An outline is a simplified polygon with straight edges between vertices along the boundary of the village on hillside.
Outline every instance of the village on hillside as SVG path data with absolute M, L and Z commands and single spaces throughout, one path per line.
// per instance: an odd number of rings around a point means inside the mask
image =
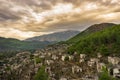
M 99 53 L 98 52 L 96 57 L 89 57 L 88 55 L 84 54 L 79 54 L 76 52 L 72 55 L 67 54 L 65 51 L 69 46 L 65 44 L 64 44 L 57 46 L 59 45 L 50 46 L 44 49 L 37 50 L 34 54 L 32 54 L 29 52 L 23 52 L 16 54 L 17 55 L 0 61 L 0 80 L 34 80 L 34 77 L 38 72 L 41 67 L 45 66 L 45 71 L 48 75 L 48 80 L 98 80 L 99 76 L 99 75 L 103 70 L 103 68 L 106 68 L 108 70 L 108 74 L 114 77 L 114 78 L 118 78 L 118 80 L 120 79 L 120 58 L 119 56 L 111 55 L 113 56 L 104 57 Z

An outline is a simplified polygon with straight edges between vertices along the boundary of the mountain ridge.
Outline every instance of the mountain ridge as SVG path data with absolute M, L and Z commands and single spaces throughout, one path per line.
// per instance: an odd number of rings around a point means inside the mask
M 57 32 L 45 35 L 39 36 L 34 37 L 26 39 L 25 41 L 50 41 L 48 42 L 54 41 L 58 42 L 61 41 L 65 41 L 71 38 L 81 32 L 79 31 L 72 30 L 69 30 L 65 31 Z
M 120 25 L 115 25 L 117 26 L 112 26 L 108 28 L 106 28 L 100 31 L 93 33 L 90 34 L 80 38 L 78 41 L 79 42 L 74 43 L 70 48 L 69 46 L 68 53 L 69 53 L 71 54 L 75 52 L 75 51 L 81 54 L 95 55 L 93 56 L 97 55 L 93 53 L 101 53 L 103 55 L 107 56 L 112 54 L 115 53 L 119 55 L 118 53 L 120 52 L 119 48 L 120 46 L 119 47 L 120 41 L 120 36 L 119 38 L 120 32 Z
M 78 34 L 67 41 L 67 43 L 72 43 L 80 41 L 79 40 L 79 38 L 83 37 L 84 36 L 88 35 L 92 33 L 94 33 L 98 31 L 100 31 L 106 28 L 117 25 L 118 24 L 110 23 L 99 23 L 101 24 L 96 24 L 92 25 L 83 31 Z
M 3 51 L 1 52 L 8 51 L 15 51 L 28 50 L 32 50 L 42 48 L 50 44 L 54 43 L 55 42 L 50 42 L 44 41 L 40 42 L 39 40 L 39 42 L 37 41 L 31 42 L 33 41 L 26 42 L 28 41 L 23 41 L 16 39 L 12 38 L 8 38 L 0 37 L 0 52 Z
M 30 50 L 34 50 L 46 47 L 46 46 L 54 44 L 58 42 L 58 41 L 54 41 L 50 40 L 52 41 L 48 41 L 42 40 L 43 41 L 33 40 L 28 41 L 26 40 L 20 40 L 12 38 L 8 38 L 0 37 L 0 52 L 4 52 L 13 51 L 11 52 L 15 51 L 19 51 Z M 72 32 L 74 31 L 67 31 L 67 36 L 68 34 L 73 32 L 74 36 L 76 33 L 80 33 L 76 31 Z M 65 35 L 66 32 L 62 33 L 63 32 L 59 32 L 60 35 L 61 33 Z M 68 37 L 65 38 L 68 39 Z M 60 37 L 61 38 L 63 35 Z M 49 36 L 48 34 L 47 36 Z M 60 41 L 62 40 L 58 40 Z

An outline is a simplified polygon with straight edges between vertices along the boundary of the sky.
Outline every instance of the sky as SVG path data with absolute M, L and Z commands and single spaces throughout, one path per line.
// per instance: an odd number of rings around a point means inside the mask
M 22 40 L 35 36 L 39 36 L 45 34 L 47 34 L 60 31 L 71 30 L 77 30 L 81 31 L 93 24 L 100 23 L 108 22 L 111 23 L 120 23 L 120 0 L 0 0 L 0 35 L 1 37 L 12 38 L 16 38 Z

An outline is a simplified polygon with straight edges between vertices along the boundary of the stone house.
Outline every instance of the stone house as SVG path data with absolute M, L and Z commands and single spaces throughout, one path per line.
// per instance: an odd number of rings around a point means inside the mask
M 67 56 L 69 57 L 69 60 L 73 60 L 74 58 L 75 57 L 71 55 Z
M 74 59 L 74 56 L 70 55 L 63 55 L 61 58 L 62 61 L 66 61 L 65 60 L 67 56 L 69 61 L 70 61 Z
M 108 70 L 110 75 L 112 76 L 120 79 L 120 66 L 119 65 L 115 65 L 117 66 L 109 67 Z
M 65 61 L 66 55 L 63 55 L 61 58 L 62 61 Z
M 120 62 L 120 58 L 116 57 L 110 57 L 109 55 L 108 60 L 108 62 L 113 64 L 114 65 L 118 64 Z
M 58 80 L 69 80 L 66 78 L 61 78 Z
M 116 77 L 120 79 L 120 67 L 118 68 L 114 68 L 113 71 L 113 77 Z
M 98 63 L 99 60 L 96 58 L 91 58 L 89 62 L 88 60 L 88 66 L 92 67 L 93 66 Z
M 56 55 L 52 55 L 52 58 L 53 60 L 57 60 L 58 58 Z
M 78 66 L 72 66 L 72 72 L 73 74 L 77 73 L 82 72 L 82 68 L 81 68 Z
M 105 63 L 97 63 L 97 72 L 102 72 L 103 67 L 106 67 Z
M 97 56 L 99 58 L 103 57 L 102 56 L 101 53 L 98 53 Z
M 54 61 L 52 60 L 45 60 L 45 63 L 48 65 L 50 65 L 54 63 Z
M 79 64 L 80 63 L 81 63 L 85 61 L 85 59 L 86 55 L 84 54 L 80 54 Z
M 80 59 L 84 59 L 86 56 L 86 54 L 80 54 Z
M 85 78 L 81 79 L 84 80 L 98 80 L 98 76 L 94 75 L 86 75 Z

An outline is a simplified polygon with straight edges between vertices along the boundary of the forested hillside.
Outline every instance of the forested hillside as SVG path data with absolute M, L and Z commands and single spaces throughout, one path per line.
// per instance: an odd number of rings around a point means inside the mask
M 49 44 L 50 44 L 50 43 L 46 41 L 42 42 L 34 41 L 35 42 L 30 41 L 26 42 L 27 41 L 21 41 L 16 39 L 8 38 L 4 38 L 0 37 L 0 51 L 10 51 L 19 50 L 17 51 L 22 50 L 27 50 L 38 49 L 43 47 Z M 52 43 L 52 42 L 51 41 L 51 43 Z
M 119 56 L 120 51 L 119 47 L 120 49 L 120 25 L 118 25 L 116 26 L 110 27 L 98 32 L 92 33 L 86 36 L 80 38 L 78 42 L 77 42 L 72 46 L 68 49 L 68 53 L 72 54 L 73 53 L 76 51 L 77 52 L 81 54 L 84 53 L 84 54 L 95 55 L 95 54 L 100 52 L 101 54 L 106 55 L 104 56 L 111 55 L 113 53 L 118 54 Z
M 79 41 L 81 37 L 83 37 L 89 35 L 89 34 L 97 32 L 105 29 L 106 28 L 108 28 L 116 25 L 117 24 L 109 23 L 103 23 L 99 24 L 95 24 L 89 27 L 85 30 L 72 38 L 67 41 L 67 43 L 74 43 Z

